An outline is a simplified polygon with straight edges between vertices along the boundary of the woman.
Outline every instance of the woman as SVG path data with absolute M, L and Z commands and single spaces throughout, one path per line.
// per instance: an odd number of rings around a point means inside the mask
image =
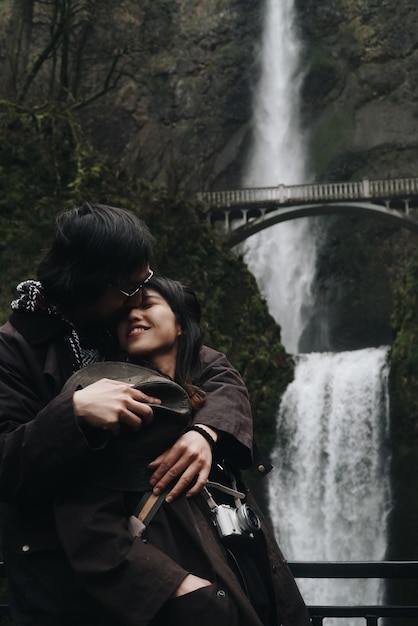
M 281 623 L 296 626 L 308 624 L 309 620 L 303 601 L 273 537 L 262 520 L 263 531 L 255 533 L 256 538 L 241 542 L 237 550 L 227 542 L 223 543 L 212 521 L 212 513 L 205 498 L 195 494 L 195 484 L 176 500 L 166 498 L 143 533 L 133 538 L 129 520 L 143 493 L 130 490 L 127 482 L 120 492 L 114 492 L 115 471 L 107 472 L 109 457 L 103 456 L 99 464 L 101 481 L 94 478 L 56 505 L 56 519 L 60 537 L 72 565 L 88 591 L 113 613 L 116 624 L 165 626 L 200 622 L 201 626 L 216 623 L 220 626 L 272 626 Z M 142 304 L 133 308 L 119 324 L 118 335 L 121 347 L 133 362 L 144 364 L 162 373 L 187 391 L 193 411 L 193 426 L 178 438 L 203 437 L 207 445 L 198 449 L 212 467 L 212 479 L 230 486 L 222 466 L 226 463 L 237 471 L 242 463 L 242 424 L 231 424 L 226 415 L 214 415 L 211 422 L 199 422 L 199 412 L 211 390 L 204 377 L 201 362 L 202 334 L 200 326 L 200 308 L 194 293 L 177 282 L 164 278 L 152 278 L 144 290 Z M 155 591 L 152 598 L 144 597 L 143 576 L 155 577 Z M 164 463 L 164 450 L 149 466 L 154 475 Z M 237 557 L 240 566 L 251 572 L 251 589 L 236 566 Z M 222 491 L 213 490 L 216 499 L 224 498 L 224 504 L 234 503 Z M 76 533 L 71 513 L 83 511 Z M 181 463 L 173 471 L 189 478 Z M 196 483 L 207 483 L 204 472 L 196 478 Z M 254 559 L 260 559 L 261 566 L 254 566 Z M 271 577 L 270 566 L 276 573 Z M 144 554 L 143 545 L 150 551 Z

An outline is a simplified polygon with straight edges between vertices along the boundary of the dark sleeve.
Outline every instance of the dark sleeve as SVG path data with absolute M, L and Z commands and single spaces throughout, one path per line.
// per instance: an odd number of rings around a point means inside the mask
M 53 398 L 45 379 L 44 373 L 33 352 L 23 338 L 9 326 L 7 333 L 0 332 L 0 500 L 17 503 L 35 499 L 46 501 L 50 500 L 58 487 L 67 476 L 77 473 L 80 468 L 80 461 L 91 452 L 92 447 L 85 434 L 79 426 L 73 412 L 72 393 L 61 394 Z
M 197 412 L 194 417 L 194 422 L 204 424 L 217 430 L 222 434 L 219 446 L 227 460 L 237 467 L 244 469 L 251 465 L 252 458 L 253 424 L 250 402 L 247 389 L 238 371 L 232 366 L 224 355 L 204 345 L 201 351 L 202 374 L 198 384 L 206 393 L 206 402 Z

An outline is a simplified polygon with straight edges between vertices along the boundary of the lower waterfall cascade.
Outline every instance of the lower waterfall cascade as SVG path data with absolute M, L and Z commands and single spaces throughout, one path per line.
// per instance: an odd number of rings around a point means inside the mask
M 278 540 L 288 560 L 356 561 L 384 559 L 387 542 L 387 522 L 391 507 L 389 436 L 388 346 L 337 353 L 313 353 L 298 355 L 294 381 L 288 387 L 281 401 L 277 423 L 278 443 L 271 457 L 276 470 L 272 473 L 269 485 L 270 513 Z M 372 604 L 382 600 L 381 582 L 376 580 L 332 581 L 326 579 L 318 581 L 299 581 L 307 603 L 320 604 Z

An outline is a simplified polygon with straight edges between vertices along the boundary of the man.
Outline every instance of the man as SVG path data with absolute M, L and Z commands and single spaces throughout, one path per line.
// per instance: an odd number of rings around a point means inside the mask
M 12 614 L 17 625 L 50 626 L 106 626 L 111 623 L 100 606 L 87 596 L 72 574 L 56 535 L 52 509 L 53 501 L 65 486 L 79 480 L 97 450 L 103 449 L 123 424 L 140 430 L 142 422 L 152 421 L 152 408 L 146 403 L 159 401 L 124 383 L 106 380 L 100 381 L 86 406 L 86 394 L 61 392 L 64 383 L 73 372 L 90 363 L 112 357 L 114 345 L 109 327 L 119 312 L 140 302 L 143 286 L 152 275 L 149 265 L 151 250 L 151 236 L 146 226 L 135 215 L 121 209 L 86 203 L 58 216 L 54 239 L 39 263 L 37 280 L 19 284 L 20 298 L 13 302 L 11 318 L 0 330 L 0 499 L 11 505 L 4 532 L 4 555 L 10 586 Z M 241 468 L 250 465 L 252 440 L 251 413 L 246 390 L 241 378 L 224 357 L 218 354 L 213 362 L 204 363 L 212 390 L 211 399 L 199 414 L 199 423 L 216 440 L 222 416 L 227 413 L 237 419 L 229 419 L 225 435 L 236 438 L 237 455 Z M 208 476 L 211 458 L 208 442 L 199 432 L 191 431 L 167 453 L 155 470 L 152 483 L 157 493 L 172 482 L 174 474 L 179 480 L 168 495 L 174 499 L 187 486 L 191 494 L 197 493 Z M 153 547 L 143 544 L 144 559 Z M 197 476 L 197 483 L 191 487 L 189 482 Z M 181 593 L 193 590 L 193 583 Z

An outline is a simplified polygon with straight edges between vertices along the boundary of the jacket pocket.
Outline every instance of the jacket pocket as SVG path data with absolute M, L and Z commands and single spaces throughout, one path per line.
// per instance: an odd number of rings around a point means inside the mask
M 215 582 L 209 586 L 203 587 L 185 595 L 169 600 L 160 611 L 156 617 L 156 621 L 152 620 L 152 626 L 157 626 L 164 624 L 164 626 L 178 626 L 179 623 L 183 626 L 215 626 L 241 626 L 243 621 L 239 619 L 238 609 L 233 599 L 227 590 L 221 585 Z

